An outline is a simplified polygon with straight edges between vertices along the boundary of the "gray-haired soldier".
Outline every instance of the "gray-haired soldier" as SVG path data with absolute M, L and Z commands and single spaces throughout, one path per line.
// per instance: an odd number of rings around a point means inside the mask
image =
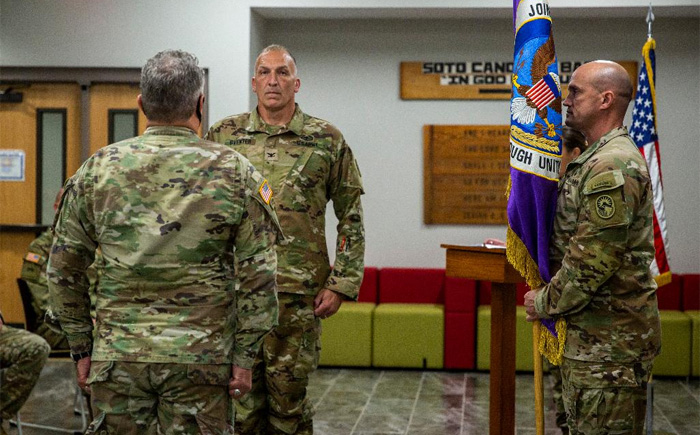
M 92 390 L 92 406 L 96 417 L 87 433 L 151 434 L 160 433 L 192 434 L 197 433 L 232 434 L 233 417 L 232 395 L 243 396 L 251 389 L 251 367 L 263 337 L 277 322 L 275 239 L 280 231 L 265 181 L 248 160 L 230 148 L 200 139 L 195 132 L 200 127 L 203 102 L 203 72 L 194 56 L 181 51 L 164 51 L 149 59 L 143 68 L 138 103 L 149 121 L 144 135 L 105 147 L 88 159 L 67 183 L 55 224 L 55 237 L 48 268 L 50 293 L 77 367 L 79 385 Z M 95 337 L 91 320 L 86 269 L 92 262 L 96 247 L 101 247 L 104 267 L 97 291 Z

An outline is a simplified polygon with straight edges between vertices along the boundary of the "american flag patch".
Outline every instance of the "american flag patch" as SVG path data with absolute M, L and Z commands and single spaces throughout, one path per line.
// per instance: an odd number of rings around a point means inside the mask
M 33 253 L 27 253 L 26 257 L 25 255 L 25 260 L 26 260 L 33 263 L 39 263 L 42 257 L 37 254 Z
M 259 191 L 260 194 L 265 203 L 269 205 L 271 199 L 273 194 L 272 189 L 271 189 L 267 180 L 264 180 L 263 184 L 260 186 Z
M 559 96 L 559 90 L 556 82 L 549 74 L 545 76 L 526 92 L 526 96 L 535 104 L 538 110 L 539 110 L 548 105 Z

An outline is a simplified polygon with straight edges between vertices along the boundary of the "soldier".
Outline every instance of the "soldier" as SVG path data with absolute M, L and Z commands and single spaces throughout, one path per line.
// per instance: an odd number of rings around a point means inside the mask
M 306 394 L 309 374 L 317 367 L 320 349 L 320 318 L 326 318 L 336 313 L 343 300 L 356 300 L 362 279 L 364 259 L 364 234 L 361 198 L 363 191 L 360 172 L 352 152 L 338 129 L 328 122 L 305 114 L 295 103 L 295 95 L 300 87 L 295 60 L 286 48 L 272 44 L 261 52 L 256 61 L 252 87 L 258 98 L 257 110 L 225 118 L 210 128 L 207 138 L 230 146 L 245 155 L 268 179 L 277 197 L 276 208 L 288 244 L 277 246 L 278 264 L 277 276 L 280 312 L 279 325 L 266 338 L 255 362 L 252 393 L 237 403 L 236 430 L 242 434 L 312 434 L 313 408 Z M 325 234 L 326 205 L 332 199 L 338 221 L 335 263 L 332 272 L 329 263 Z
M 30 243 L 27 254 L 23 257 L 23 265 L 20 277 L 26 281 L 32 296 L 32 305 L 37 318 L 37 327 L 34 332 L 43 337 L 53 349 L 68 349 L 68 343 L 66 338 L 60 330 L 56 330 L 55 326 L 45 321 L 46 314 L 51 311 L 46 271 L 53 238 L 52 229 L 46 229 L 37 238 Z M 63 192 L 62 187 L 56 195 L 54 206 L 56 212 Z M 92 276 L 96 274 L 94 266 L 90 268 Z M 95 277 L 91 276 L 91 283 L 95 281 Z
M 555 274 L 550 283 L 525 295 L 525 303 L 528 319 L 564 317 L 568 323 L 562 369 L 564 402 L 570 434 L 643 433 L 646 402 L 646 387 L 654 359 L 660 350 L 660 326 L 656 295 L 656 285 L 649 268 L 654 252 L 652 228 L 652 199 L 649 174 L 645 162 L 623 127 L 623 119 L 632 95 L 632 87 L 626 71 L 618 64 L 607 61 L 595 61 L 583 65 L 574 72 L 565 104 L 567 108 L 566 124 L 582 132 L 589 143 L 588 150 L 568 165 L 559 185 L 559 195 L 550 258 Z
M 228 147 L 199 139 L 195 131 L 201 126 L 204 74 L 193 54 L 171 50 L 158 53 L 143 66 L 138 104 L 148 120 L 144 135 L 101 148 L 68 180 L 55 223 L 55 237 L 48 268 L 49 288 L 56 312 L 76 362 L 79 386 L 91 390 L 95 418 L 87 433 L 152 434 L 158 433 L 185 434 L 203 433 L 233 434 L 232 396 L 243 397 L 250 389 L 252 364 L 263 337 L 277 322 L 275 239 L 279 231 L 268 183 L 245 158 Z M 85 271 L 99 246 L 102 252 L 102 272 L 97 292 L 97 321 L 94 341 Z
M 27 331 L 6 326 L 0 312 L 0 435 L 6 434 L 2 421 L 6 419 L 13 418 L 25 403 L 37 381 L 51 349 L 43 338 Z
M 582 154 L 586 149 L 587 145 L 585 137 L 579 132 L 569 127 L 565 126 L 562 133 L 562 156 L 559 177 L 563 178 L 568 165 Z M 555 405 L 556 419 L 556 423 L 563 435 L 567 435 L 569 432 L 567 424 L 567 419 L 562 394 L 562 380 L 560 368 L 551 364 L 545 359 L 552 382 L 552 393 Z

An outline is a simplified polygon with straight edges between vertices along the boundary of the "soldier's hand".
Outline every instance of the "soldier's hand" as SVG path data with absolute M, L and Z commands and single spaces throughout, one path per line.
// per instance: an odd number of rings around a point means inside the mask
M 539 316 L 535 308 L 535 299 L 537 295 L 541 288 L 536 289 L 528 291 L 524 296 L 524 304 L 526 311 L 527 317 L 526 315 L 526 320 L 530 322 L 534 321 L 539 319 Z
M 87 385 L 87 381 L 90 370 L 91 362 L 91 357 L 86 357 L 77 361 L 76 363 L 77 381 L 80 388 L 88 394 L 91 393 L 89 385 Z
M 322 289 L 317 295 L 314 301 L 314 315 L 323 319 L 335 314 L 338 310 L 342 302 L 341 296 L 337 293 L 328 289 Z
M 245 369 L 235 365 L 233 367 L 233 374 L 229 384 L 229 394 L 236 400 L 240 399 L 252 389 L 252 371 L 249 369 Z

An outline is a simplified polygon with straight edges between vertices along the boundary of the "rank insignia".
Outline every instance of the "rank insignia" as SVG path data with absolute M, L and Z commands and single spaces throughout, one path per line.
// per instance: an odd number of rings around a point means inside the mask
M 262 184 L 259 189 L 260 196 L 261 196 L 265 203 L 269 205 L 273 194 L 272 189 L 271 189 L 267 180 L 265 180 Z

